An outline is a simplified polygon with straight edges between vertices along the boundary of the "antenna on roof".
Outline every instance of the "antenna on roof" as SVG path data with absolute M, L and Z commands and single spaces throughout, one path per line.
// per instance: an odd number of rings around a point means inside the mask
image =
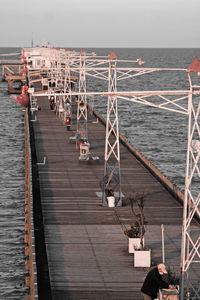
M 33 33 L 32 33 L 31 46 L 32 49 L 34 47 L 33 38 Z

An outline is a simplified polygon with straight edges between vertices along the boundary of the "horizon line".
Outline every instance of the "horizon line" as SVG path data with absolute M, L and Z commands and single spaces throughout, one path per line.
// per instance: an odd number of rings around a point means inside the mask
M 132 47 L 126 46 L 91 46 L 74 46 L 76 47 L 70 46 L 55 46 L 54 44 L 54 47 L 65 48 L 80 48 L 80 49 L 84 48 L 88 48 L 93 49 L 93 48 L 98 49 L 111 49 L 115 48 L 120 49 L 200 49 L 200 45 L 199 47 L 182 47 L 178 46 L 174 47 L 169 46 L 163 47 L 165 46 L 147 46 L 149 47 L 141 46 L 137 46 Z M 0 48 L 32 48 L 31 45 L 29 46 L 0 46 Z M 35 48 L 36 46 L 36 45 L 32 47 Z M 40 47 L 43 47 L 39 45 L 37 45 Z M 52 45 L 49 47 L 53 47 Z

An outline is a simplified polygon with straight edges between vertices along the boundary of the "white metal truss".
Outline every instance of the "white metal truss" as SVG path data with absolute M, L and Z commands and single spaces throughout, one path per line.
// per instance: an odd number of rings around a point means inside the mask
M 200 86 L 192 83 L 191 72 L 200 72 L 200 65 L 196 68 L 194 64 L 196 61 L 195 59 L 191 65 L 190 73 L 188 72 L 191 94 L 188 101 L 188 111 L 189 115 L 188 122 L 188 132 L 187 155 L 186 165 L 185 184 L 184 204 L 183 213 L 182 237 L 181 256 L 180 269 L 181 267 L 181 279 L 180 300 L 187 299 L 195 300 L 200 299 L 200 276 L 194 276 L 196 271 L 198 275 L 200 260 L 200 229 L 196 233 L 192 229 L 192 225 L 196 216 L 200 222 L 200 192 L 194 186 L 195 181 L 200 184 L 200 124 L 199 115 L 200 117 Z
M 71 94 L 72 90 L 71 82 L 70 69 L 70 52 L 68 51 L 66 51 L 66 54 L 64 63 L 65 67 L 64 72 L 64 91 L 66 94 L 64 97 L 64 124 L 66 119 L 66 118 L 70 118 L 70 124 L 72 124 L 72 98 Z
M 105 60 L 99 61 L 85 55 L 85 62 L 88 58 L 88 63 L 83 63 L 78 66 L 78 59 L 80 59 L 80 53 L 74 53 L 71 57 L 71 72 L 83 72 L 79 79 L 82 83 L 79 87 L 79 92 L 72 92 L 71 96 L 76 95 L 86 103 L 86 96 L 91 96 L 100 95 L 108 98 L 106 134 L 105 157 L 104 179 L 103 186 L 103 204 L 106 205 L 106 190 L 111 189 L 116 190 L 116 185 L 118 190 L 118 205 L 120 205 L 121 198 L 120 181 L 120 163 L 119 142 L 118 119 L 117 98 L 122 100 L 134 102 L 182 114 L 188 115 L 188 139 L 186 169 L 185 182 L 185 193 L 183 215 L 182 238 L 182 248 L 180 267 L 181 265 L 181 277 L 180 300 L 200 300 L 200 286 L 195 271 L 190 278 L 191 271 L 194 264 L 199 264 L 200 260 L 200 238 L 199 229 L 194 233 L 191 227 L 196 217 L 200 220 L 200 192 L 194 189 L 194 181 L 199 182 L 200 176 L 200 165 L 199 161 L 200 153 L 200 127 L 199 122 L 200 104 L 199 100 L 200 94 L 200 85 L 193 85 L 191 79 L 191 72 L 200 73 L 200 61 L 195 61 L 195 68 L 189 68 L 188 74 L 190 85 L 190 90 L 183 90 L 177 91 L 173 90 L 163 91 L 145 91 L 117 92 L 117 80 L 125 79 L 138 76 L 157 71 L 181 71 L 185 72 L 188 70 L 182 69 L 172 69 L 134 68 L 127 68 L 121 67 L 117 68 L 116 64 L 118 61 L 115 56 L 110 56 L 107 62 L 108 66 L 104 67 Z M 86 92 L 85 76 L 89 76 L 105 80 L 108 80 L 108 92 Z M 44 96 L 49 94 L 48 93 L 38 93 L 39 96 Z M 86 121 L 86 116 L 80 114 Z M 37 97 L 37 93 L 32 94 Z M 55 92 L 54 95 L 60 95 Z M 63 95 L 67 95 L 64 91 Z
M 120 173 L 120 159 L 119 138 L 118 117 L 118 113 L 117 96 L 111 94 L 117 92 L 117 87 L 116 64 L 116 60 L 117 58 L 113 51 L 109 57 L 108 83 L 108 93 L 111 93 L 108 97 L 107 108 L 106 131 L 105 146 L 105 155 L 104 157 L 105 161 L 104 168 L 103 191 L 103 196 L 102 201 L 103 205 L 107 205 L 107 196 L 110 196 L 113 192 L 117 199 L 117 205 L 121 206 L 122 204 L 121 194 Z
M 86 85 L 85 66 L 86 59 L 85 57 L 86 53 L 83 49 L 81 52 L 80 59 L 79 79 L 79 91 L 80 95 L 78 97 L 77 117 L 77 135 L 83 140 L 88 141 L 87 122 L 87 109 L 86 90 Z

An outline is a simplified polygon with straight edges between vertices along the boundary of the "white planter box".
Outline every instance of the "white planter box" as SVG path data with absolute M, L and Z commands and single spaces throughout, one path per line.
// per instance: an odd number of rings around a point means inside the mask
M 134 267 L 150 267 L 151 265 L 151 250 L 138 250 L 134 252 Z
M 115 207 L 115 197 L 113 196 L 109 196 L 108 198 L 107 196 L 108 206 L 109 207 Z
M 129 253 L 134 253 L 135 251 L 136 250 L 141 248 L 140 242 L 140 238 L 129 238 Z M 143 246 L 144 244 L 144 237 L 143 239 Z

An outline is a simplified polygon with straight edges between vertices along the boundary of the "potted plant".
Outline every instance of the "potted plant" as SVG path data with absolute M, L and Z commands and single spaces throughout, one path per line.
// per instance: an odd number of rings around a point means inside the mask
M 134 223 L 128 231 L 127 228 L 124 232 L 129 238 L 129 253 L 134 253 L 134 266 L 137 267 L 149 267 L 151 264 L 150 254 L 151 254 L 150 250 L 146 250 L 144 247 L 144 242 L 145 226 L 147 223 L 145 219 L 144 210 L 145 194 L 144 192 L 140 193 L 139 192 L 134 194 L 129 195 L 127 199 L 129 200 L 131 207 L 131 211 L 133 215 L 134 219 Z
M 139 234 L 139 230 L 137 222 L 137 220 L 133 226 L 132 224 L 130 229 L 126 229 L 124 232 L 128 237 L 129 244 L 128 245 L 128 249 L 129 253 L 134 253 L 136 249 L 140 249 L 142 248 L 141 244 L 141 240 Z M 142 243 L 144 247 L 144 235 L 143 238 Z
M 144 247 L 144 242 L 145 226 L 143 225 L 147 224 L 144 214 L 144 208 L 145 194 L 143 193 L 137 193 L 133 194 L 130 194 L 126 199 L 127 202 L 130 203 L 131 207 L 131 211 L 133 215 L 134 221 L 134 222 L 130 229 L 127 229 L 123 232 L 128 236 L 129 240 L 129 253 L 134 253 L 136 249 L 143 249 Z M 136 211 L 135 204 L 137 204 L 137 209 Z
M 106 192 L 106 196 L 108 204 L 108 207 L 115 207 L 115 202 L 114 191 L 112 189 L 107 187 L 105 191 Z
M 115 207 L 115 195 L 114 191 L 113 184 L 111 184 L 112 179 L 113 175 L 112 171 L 111 174 L 109 176 L 105 175 L 103 179 L 100 183 L 100 186 L 102 190 L 105 190 L 105 195 L 107 202 L 108 207 Z

